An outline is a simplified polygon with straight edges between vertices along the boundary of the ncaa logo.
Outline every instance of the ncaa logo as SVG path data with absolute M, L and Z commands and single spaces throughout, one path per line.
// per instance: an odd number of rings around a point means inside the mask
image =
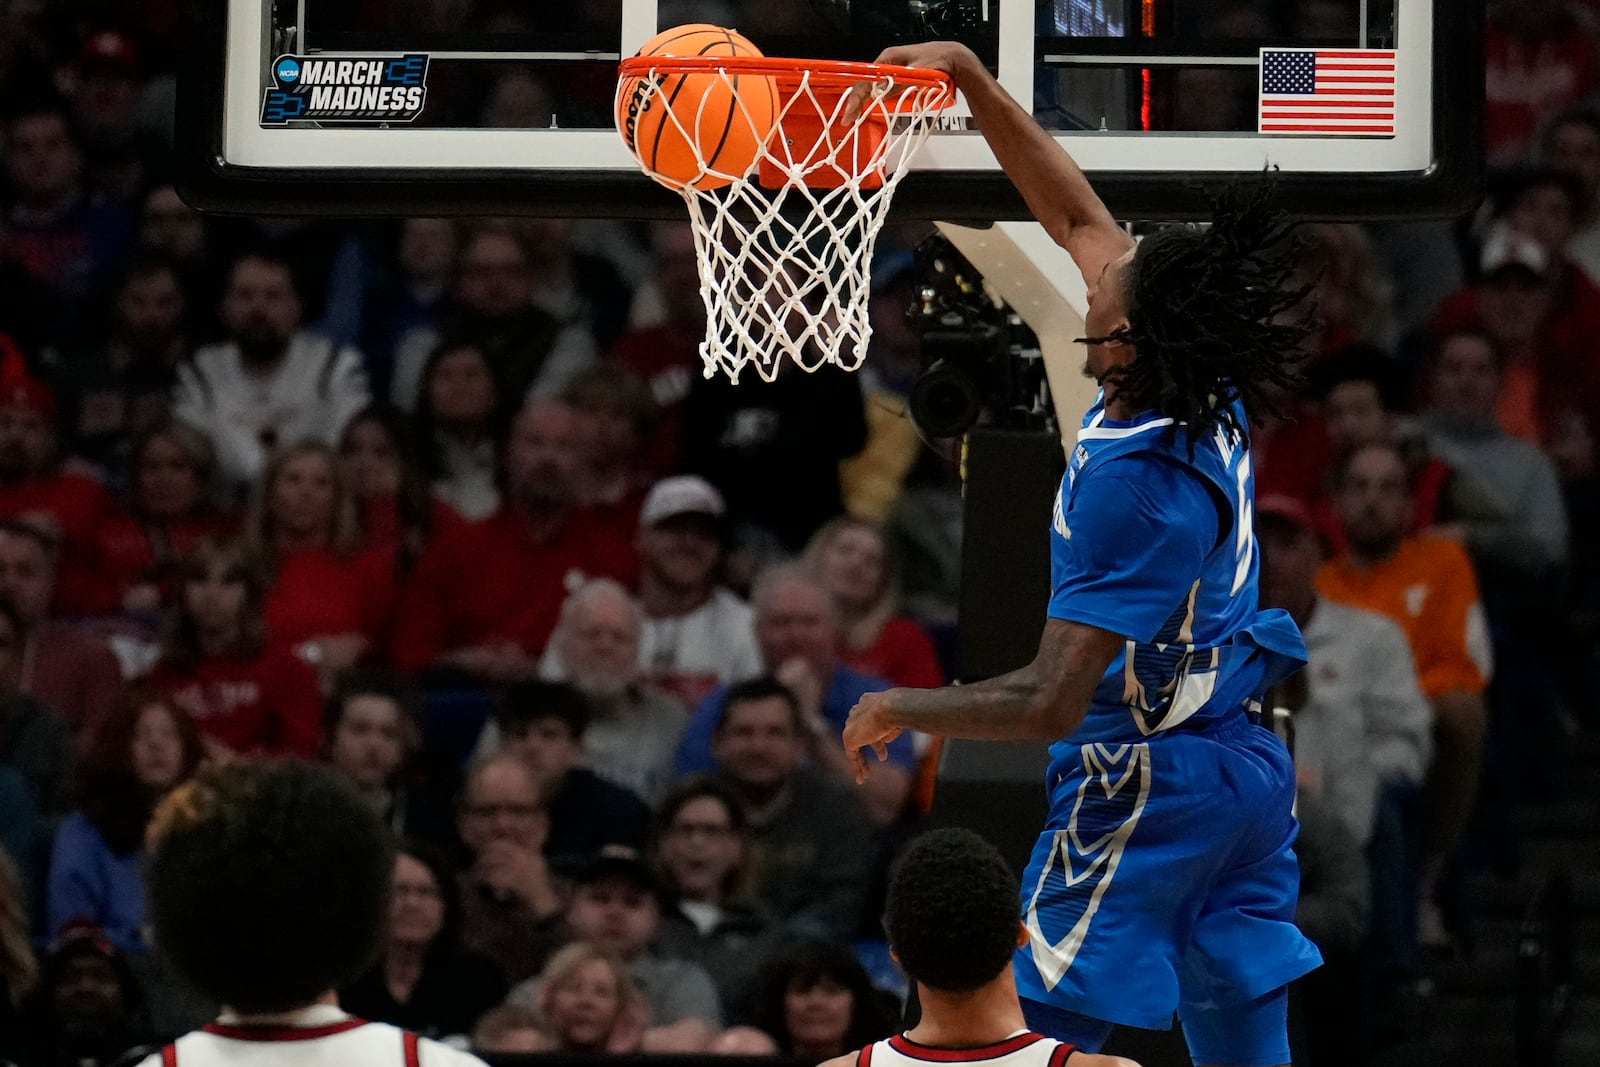
M 295 58 L 288 56 L 284 56 L 279 59 L 275 67 L 275 75 L 280 83 L 291 84 L 299 80 L 301 72 L 301 66 Z

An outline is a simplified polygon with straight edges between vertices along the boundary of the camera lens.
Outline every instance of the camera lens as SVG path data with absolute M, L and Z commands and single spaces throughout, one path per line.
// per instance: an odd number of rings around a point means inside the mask
M 965 433 L 977 420 L 981 407 L 981 399 L 976 386 L 962 370 L 942 359 L 935 362 L 917 378 L 911 390 L 908 403 L 912 419 L 925 434 L 935 437 L 955 437 Z

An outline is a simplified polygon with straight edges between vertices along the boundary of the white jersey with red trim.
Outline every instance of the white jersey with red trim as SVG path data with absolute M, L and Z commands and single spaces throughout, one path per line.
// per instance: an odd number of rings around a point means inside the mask
M 384 1023 L 373 1023 L 350 1016 L 333 1006 L 316 1006 L 297 1014 L 289 1025 L 260 1025 L 224 1016 L 218 1021 L 186 1035 L 142 1061 L 139 1067 L 486 1067 L 479 1058 Z
M 865 1047 L 857 1054 L 856 1067 L 924 1067 L 928 1064 L 954 1064 L 981 1063 L 988 1067 L 1063 1067 L 1075 1050 L 1073 1046 L 1024 1029 L 1002 1041 L 990 1045 L 966 1048 L 947 1048 L 922 1045 L 901 1033 Z

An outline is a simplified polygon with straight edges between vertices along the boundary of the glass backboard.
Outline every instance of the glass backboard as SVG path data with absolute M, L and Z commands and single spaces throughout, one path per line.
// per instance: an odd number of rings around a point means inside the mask
M 203 210 L 310 214 L 606 214 L 618 217 L 678 217 L 682 204 L 642 176 L 611 125 L 617 63 L 662 29 L 694 21 L 739 29 L 768 55 L 870 61 L 887 45 L 937 38 L 960 38 L 1080 161 L 1120 218 L 1169 220 L 1199 209 L 1198 198 L 1177 195 L 1186 184 L 1277 167 L 1290 207 L 1323 218 L 1449 215 L 1468 209 L 1479 194 L 1482 5 L 1449 0 L 589 0 L 532 4 L 502 0 L 216 0 L 194 6 L 193 42 L 178 99 L 184 194 Z M 958 104 L 930 139 L 895 199 L 900 214 L 959 221 L 1023 218 L 1027 212 Z

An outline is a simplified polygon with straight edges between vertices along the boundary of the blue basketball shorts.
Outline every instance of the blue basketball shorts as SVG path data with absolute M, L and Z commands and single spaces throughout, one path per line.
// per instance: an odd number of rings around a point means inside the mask
M 1153 1029 L 1168 1029 L 1175 1012 L 1192 1016 L 1255 1001 L 1320 965 L 1320 954 L 1293 924 L 1300 876 L 1292 845 L 1298 829 L 1292 814 L 1294 772 L 1288 750 L 1277 736 L 1238 713 L 1200 729 L 1159 734 L 1142 743 L 1085 745 L 1060 755 L 1048 770 L 1050 813 L 1022 880 L 1022 903 L 1031 938 L 1014 960 L 1019 992 L 1026 999 L 1107 1022 Z

